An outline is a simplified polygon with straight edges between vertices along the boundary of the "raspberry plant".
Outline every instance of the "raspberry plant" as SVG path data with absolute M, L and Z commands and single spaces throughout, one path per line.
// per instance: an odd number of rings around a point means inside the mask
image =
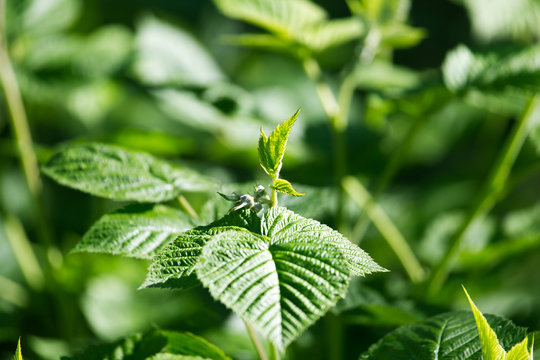
M 215 61 L 195 37 L 158 17 L 147 14 L 132 28 L 108 24 L 95 31 L 76 21 L 82 0 L 0 0 L 0 77 L 9 123 L 0 118 L 0 131 L 7 124 L 13 131 L 13 140 L 2 130 L 2 169 L 12 173 L 10 157 L 18 156 L 28 190 L 31 216 L 21 218 L 30 236 L 27 240 L 17 213 L 20 191 L 0 173 L 0 241 L 5 231 L 18 266 L 6 265 L 2 242 L 0 256 L 0 340 L 14 345 L 17 334 L 9 334 L 10 327 L 21 328 L 23 354 L 47 354 L 46 341 L 26 337 L 43 333 L 57 340 L 71 341 L 65 354 L 76 347 L 80 333 L 117 340 L 74 355 L 73 359 L 230 359 L 229 355 L 240 357 L 241 347 L 226 349 L 228 340 L 213 339 L 223 350 L 195 334 L 157 329 L 123 337 L 153 322 L 145 320 L 111 336 L 92 327 L 104 318 L 77 304 L 78 317 L 68 305 L 72 293 L 69 264 L 78 263 L 79 285 L 87 291 L 72 303 L 94 297 L 92 266 L 101 264 L 99 256 L 63 257 L 74 229 L 68 218 L 52 221 L 46 212 L 71 216 L 69 206 L 43 207 L 50 183 L 42 188 L 38 163 L 51 158 L 47 146 L 66 139 L 66 134 L 105 142 L 77 142 L 54 155 L 42 169 L 45 174 L 71 188 L 122 203 L 119 208 L 101 217 L 84 235 L 73 251 L 112 254 L 147 260 L 150 265 L 140 287 L 177 289 L 183 291 L 143 290 L 131 296 L 138 301 L 151 293 L 180 301 L 193 295 L 218 300 L 243 319 L 260 359 L 330 358 L 399 359 L 533 359 L 534 335 L 500 317 L 481 313 L 469 297 L 472 312 L 453 311 L 465 299 L 458 286 L 464 282 L 484 308 L 479 291 L 505 305 L 504 313 L 534 327 L 538 310 L 533 287 L 535 264 L 528 266 L 522 259 L 539 259 L 532 251 L 539 245 L 538 207 L 520 209 L 532 199 L 524 199 L 513 189 L 538 170 L 531 144 L 538 146 L 539 81 L 538 6 L 531 0 L 490 4 L 475 0 L 454 1 L 468 10 L 475 34 L 485 41 L 520 39 L 508 47 L 461 38 L 443 51 L 447 54 L 428 69 L 421 65 L 427 52 L 415 48 L 414 65 L 395 50 L 413 47 L 427 37 L 414 15 L 407 21 L 409 5 L 421 10 L 429 3 L 400 0 L 349 0 L 329 6 L 329 12 L 311 0 L 214 0 L 217 9 L 227 17 L 249 23 L 248 32 L 226 35 L 227 44 L 248 47 L 272 84 L 274 61 L 259 53 L 271 51 L 297 67 L 277 84 L 298 93 L 279 108 L 303 105 L 308 114 L 301 145 L 314 151 L 311 159 L 300 152 L 291 170 L 310 164 L 309 176 L 294 177 L 295 185 L 282 177 L 281 170 L 288 139 L 299 111 L 267 135 L 261 128 L 257 158 L 268 180 L 242 184 L 220 184 L 200 167 L 218 161 L 217 170 L 251 179 L 255 177 L 242 163 L 242 173 L 229 170 L 228 165 L 239 166 L 244 158 L 227 159 L 228 154 L 252 154 L 245 146 L 255 147 L 258 123 L 272 119 L 274 100 L 268 91 L 251 94 L 249 61 L 232 71 L 244 49 L 237 50 L 235 61 Z M 450 145 L 463 134 L 463 145 L 472 135 L 457 129 L 466 126 L 470 132 L 477 117 L 484 121 L 473 148 L 464 156 Z M 180 166 L 144 153 L 105 143 L 121 144 L 155 153 L 192 157 L 195 166 Z M 408 194 L 412 189 L 418 201 L 412 206 L 388 205 L 394 195 Z M 356 245 L 360 243 L 393 272 L 359 281 L 357 276 L 386 271 Z M 30 314 L 50 308 L 30 330 L 21 309 Z M 128 316 L 107 319 L 109 323 L 128 323 L 142 312 L 139 307 Z M 209 310 L 197 299 L 189 317 L 196 318 Z M 475 182 L 454 194 L 443 186 L 466 181 Z M 230 334 L 221 323 L 200 327 Z M 319 124 L 328 120 L 328 148 Z M 66 130 L 64 120 L 80 122 L 81 128 Z M 88 197 L 75 208 L 84 210 L 84 203 L 104 204 Z M 322 317 L 326 318 L 300 339 L 296 338 Z M 351 14 L 341 18 L 329 18 L 347 8 Z M 305 181 L 325 187 L 311 188 L 296 184 Z M 105 305 L 107 315 L 123 312 Z M 419 179 L 402 179 L 401 175 L 415 173 Z M 14 358 L 23 358 L 19 342 Z M 190 146 L 191 139 L 202 140 L 200 146 Z M 361 342 L 351 334 L 361 329 Z M 71 332 L 87 322 L 90 328 Z M 313 219 L 328 221 L 336 230 Z M 119 267 L 108 269 L 120 277 Z
M 142 287 L 158 287 L 185 289 L 201 284 L 208 288 L 211 295 L 232 310 L 266 337 L 281 352 L 297 337 L 345 296 L 350 278 L 386 270 L 372 260 L 370 256 L 338 232 L 325 225 L 278 206 L 277 193 L 300 196 L 288 181 L 279 177 L 288 138 L 299 111 L 281 124 L 267 137 L 261 128 L 258 150 L 260 165 L 270 177 L 271 199 L 264 196 L 265 190 L 260 185 L 255 188 L 255 198 L 247 194 L 224 197 L 238 202 L 225 216 L 207 225 L 198 226 L 183 233 L 187 222 L 185 214 L 164 205 L 129 205 L 116 212 L 103 217 L 86 234 L 75 250 L 153 259 Z M 88 144 L 69 148 L 54 155 L 43 169 L 46 174 L 58 182 L 92 194 L 118 200 L 131 200 L 141 202 L 160 202 L 178 197 L 182 193 L 212 186 L 212 180 L 186 168 L 180 168 L 146 155 L 103 144 Z

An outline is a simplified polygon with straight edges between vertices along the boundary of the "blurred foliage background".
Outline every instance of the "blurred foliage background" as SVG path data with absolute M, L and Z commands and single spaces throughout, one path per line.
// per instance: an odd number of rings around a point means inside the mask
M 345 222 L 337 224 L 332 134 L 313 83 L 293 56 L 235 45 L 228 35 L 254 31 L 255 27 L 223 16 L 211 1 L 7 0 L 5 37 L 25 105 L 38 162 L 42 164 L 57 150 L 70 144 L 91 141 L 112 143 L 187 164 L 220 180 L 227 191 L 266 180 L 257 164 L 256 144 L 260 126 L 269 129 L 303 107 L 289 143 L 282 173 L 308 196 L 288 203 L 298 212 L 337 227 L 392 272 L 353 281 L 348 297 L 290 347 L 289 359 L 326 359 L 335 339 L 343 346 L 343 358 L 353 359 L 392 328 L 449 310 L 467 306 L 459 285 L 464 283 L 482 311 L 502 315 L 531 330 L 540 329 L 540 164 L 539 160 L 540 128 L 534 124 L 505 186 L 502 198 L 489 214 L 476 220 L 462 242 L 449 279 L 438 293 L 427 297 L 424 284 L 413 285 L 378 230 L 366 221 L 366 214 L 347 197 L 344 203 Z M 378 18 L 361 20 L 384 34 L 375 54 L 355 72 L 355 90 L 346 132 L 347 172 L 362 180 L 410 244 L 428 273 L 445 254 L 450 238 L 456 233 L 528 98 L 518 77 L 506 81 L 504 91 L 490 92 L 488 80 L 466 74 L 463 56 L 481 67 L 496 55 L 532 50 L 531 62 L 540 62 L 540 52 L 534 47 L 540 33 L 538 0 L 416 0 L 412 2 L 381 0 L 389 13 Z M 200 288 L 182 292 L 153 289 L 137 290 L 145 275 L 148 262 L 93 254 L 68 253 L 99 216 L 123 205 L 64 188 L 45 177 L 37 201 L 26 184 L 4 96 L 0 101 L 0 358 L 5 358 L 15 350 L 17 337 L 22 336 L 23 352 L 29 358 L 54 359 L 77 352 L 89 344 L 111 341 L 153 327 L 195 332 L 214 343 L 239 360 L 256 357 L 242 322 Z M 316 55 L 330 86 L 335 86 L 344 69 L 366 48 L 367 35 Z M 227 210 L 216 194 L 192 194 L 189 199 L 205 221 Z M 345 1 L 316 0 L 334 19 L 352 15 Z M 531 91 L 538 89 L 540 78 L 531 70 L 524 81 Z

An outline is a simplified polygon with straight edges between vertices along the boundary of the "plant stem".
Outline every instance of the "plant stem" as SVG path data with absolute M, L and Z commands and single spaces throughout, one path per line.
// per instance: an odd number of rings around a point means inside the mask
M 507 140 L 485 183 L 479 196 L 455 235 L 450 242 L 447 251 L 437 266 L 430 280 L 427 290 L 428 296 L 433 297 L 439 292 L 451 271 L 452 263 L 466 234 L 470 227 L 475 221 L 488 213 L 499 199 L 505 188 L 506 182 L 509 176 L 510 172 L 528 134 L 529 129 L 535 115 L 535 109 L 540 103 L 540 96 L 533 96 L 529 101 L 522 115 L 518 120 Z
M 16 139 L 25 178 L 32 196 L 37 197 L 41 190 L 41 184 L 37 159 L 33 150 L 31 135 L 26 114 L 15 73 L 8 54 L 7 41 L 5 37 L 5 14 L 6 0 L 0 0 L 0 80 L 5 93 L 6 103 L 11 116 L 12 128 Z
M 268 360 L 268 359 L 265 353 L 262 345 L 254 329 L 248 323 L 245 319 L 244 323 L 248 331 L 248 333 L 257 352 L 261 360 Z
M 6 216 L 4 219 L 4 227 L 10 247 L 18 264 L 24 279 L 31 289 L 38 291 L 42 290 L 45 282 L 44 275 L 34 252 L 21 223 L 18 219 L 12 216 Z
M 42 189 L 42 185 L 39 173 L 39 168 L 37 158 L 33 148 L 33 144 L 27 116 L 14 69 L 9 57 L 7 39 L 5 35 L 6 0 L 0 0 L 0 83 L 3 89 L 7 107 L 10 115 L 11 127 L 14 135 L 23 172 L 33 205 L 37 221 L 38 237 L 48 252 L 51 244 L 51 237 L 44 210 L 41 197 Z M 48 273 L 48 268 L 44 270 Z
M 279 351 L 277 347 L 271 342 L 269 343 L 270 349 L 270 359 L 273 360 L 280 360 L 281 356 Z
M 199 216 L 198 215 L 189 202 L 183 195 L 179 195 L 177 199 L 178 199 L 179 203 L 181 206 L 193 219 L 198 220 L 199 220 Z
M 319 65 L 315 59 L 309 57 L 303 60 L 303 67 L 307 76 L 315 82 L 316 90 L 319 100 L 329 120 L 333 138 L 334 148 L 334 161 L 336 180 L 337 192 L 337 200 L 336 221 L 338 228 L 342 225 L 343 219 L 344 197 L 344 192 L 341 185 L 343 179 L 346 174 L 346 149 L 345 134 L 348 110 L 354 89 L 354 85 L 351 85 L 351 80 L 343 81 L 347 88 L 341 87 L 346 91 L 340 91 L 341 95 L 340 98 L 341 106 L 327 83 L 322 80 L 322 72 Z
M 423 280 L 425 273 L 419 262 L 403 236 L 383 210 L 373 199 L 369 193 L 361 183 L 353 177 L 349 176 L 344 179 L 344 188 L 354 201 L 364 210 L 398 258 L 413 283 L 417 283 Z

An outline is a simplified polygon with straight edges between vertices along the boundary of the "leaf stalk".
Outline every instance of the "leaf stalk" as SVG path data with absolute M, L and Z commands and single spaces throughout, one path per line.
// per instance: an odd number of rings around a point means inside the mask
M 249 335 L 255 348 L 258 355 L 261 360 L 268 360 L 268 358 L 258 337 L 253 327 L 245 320 L 243 320 L 246 327 Z

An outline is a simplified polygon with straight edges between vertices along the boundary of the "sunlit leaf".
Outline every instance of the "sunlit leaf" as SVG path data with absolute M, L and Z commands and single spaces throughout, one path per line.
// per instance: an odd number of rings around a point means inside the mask
M 479 335 L 483 358 L 487 360 L 495 360 L 504 359 L 506 354 L 502 346 L 500 345 L 496 334 L 490 326 L 485 318 L 475 305 L 467 292 L 464 287 L 465 293 L 468 299 L 473 312 Z
M 185 31 L 152 17 L 146 17 L 139 23 L 136 38 L 136 58 L 134 66 L 134 72 L 138 79 L 147 84 L 154 85 L 200 85 L 204 86 L 224 80 L 225 76 L 209 53 L 193 36 Z
M 538 60 L 540 53 L 540 46 L 536 45 L 510 51 L 481 54 L 476 54 L 464 45 L 460 45 L 448 53 L 443 65 L 443 73 L 446 86 L 453 91 L 463 91 L 469 88 L 475 88 L 483 90 L 500 91 L 510 88 L 515 88 L 534 91 L 540 89 L 540 64 Z
M 326 13 L 322 8 L 310 1 L 304 0 L 214 0 L 215 3 L 222 12 L 229 17 L 246 21 L 264 28 L 285 38 L 294 38 L 296 32 L 306 26 L 317 23 L 325 19 Z
M 404 24 L 399 23 L 398 24 L 394 24 L 382 28 L 382 42 L 387 46 L 397 49 L 413 47 L 419 43 L 425 38 L 427 37 L 427 32 L 423 29 L 418 28 L 414 28 Z
M 358 66 L 355 72 L 355 80 L 359 88 L 386 91 L 394 91 L 405 90 L 413 88 L 420 84 L 420 76 L 412 70 L 402 67 L 397 66 L 381 60 L 382 61 L 375 61 L 368 65 Z
M 272 184 L 272 188 L 281 193 L 287 194 L 288 195 L 300 197 L 306 195 L 296 191 L 288 181 L 283 179 L 278 179 Z
M 150 258 L 171 242 L 180 234 L 194 226 L 189 216 L 185 213 L 163 205 L 154 205 L 139 204 L 128 206 L 109 214 L 105 215 L 94 224 L 73 250 L 79 252 L 92 252 L 105 253 L 140 258 Z
M 42 172 L 64 185 L 98 196 L 119 200 L 132 200 L 142 202 L 158 202 L 168 200 L 176 197 L 183 191 L 198 191 L 211 189 L 214 182 L 192 170 L 175 166 L 144 153 L 129 151 L 117 146 L 94 143 L 72 146 L 54 155 L 44 167 Z
M 278 178 L 282 165 L 282 161 L 285 151 L 289 135 L 299 113 L 300 109 L 287 120 L 277 126 L 271 134 L 267 137 L 261 128 L 261 134 L 259 140 L 258 150 L 260 163 L 264 170 L 274 179 Z
M 32 0 L 29 4 L 23 15 L 23 31 L 34 36 L 46 35 L 52 33 L 58 32 L 66 29 L 73 24 L 79 15 L 82 7 L 80 2 L 76 0 Z
M 234 226 L 248 229 L 254 232 L 260 231 L 260 219 L 252 212 L 248 210 L 242 210 L 229 213 L 220 219 L 206 226 L 201 226 L 183 233 L 178 236 L 172 243 L 154 257 L 148 271 L 147 276 L 140 288 L 149 287 L 154 287 L 177 288 L 182 289 L 191 287 L 200 284 L 194 275 L 195 267 L 199 259 L 200 254 L 205 243 L 211 239 L 214 235 L 227 231 Z
M 456 311 L 435 316 L 418 323 L 401 327 L 391 332 L 369 348 L 370 349 L 359 358 L 369 360 L 433 360 L 442 359 L 465 360 L 481 359 L 482 351 L 474 316 L 471 312 L 461 311 Z M 509 321 L 495 315 L 486 315 L 487 321 L 491 327 L 497 331 L 497 335 L 504 348 L 509 348 L 524 338 L 527 330 L 516 326 Z
M 14 357 L 13 355 L 13 360 L 23 360 L 21 349 L 20 338 L 18 340 L 17 347 L 15 353 Z
M 298 35 L 298 40 L 309 48 L 315 51 L 322 51 L 345 43 L 360 37 L 365 31 L 363 23 L 358 18 L 346 18 L 344 19 L 337 19 L 328 21 L 315 25 L 307 27 Z
M 232 212 L 210 226 L 197 228 L 182 234 L 165 249 L 154 258 L 143 286 L 154 286 L 178 288 L 185 288 L 196 284 L 193 274 L 195 270 L 199 280 L 210 290 L 211 294 L 254 325 L 280 347 L 284 347 L 337 302 L 345 293 L 350 275 L 363 275 L 384 270 L 371 259 L 367 254 L 336 231 L 316 221 L 299 216 L 284 208 L 273 208 L 261 219 L 249 211 Z
M 319 318 L 345 294 L 350 276 L 342 254 L 334 247 L 320 239 L 313 239 L 305 235 L 274 236 L 269 239 L 242 229 L 226 231 L 212 238 L 203 249 L 200 262 L 197 268 L 197 274 L 204 285 L 209 288 L 211 294 L 252 324 L 279 347 L 284 348 L 307 327 Z
M 347 263 L 351 275 L 362 276 L 375 272 L 388 271 L 373 261 L 369 255 L 338 232 L 327 226 L 315 220 L 303 217 L 285 208 L 280 207 L 278 208 L 273 208 L 269 211 L 264 220 L 265 222 L 263 235 L 271 237 L 279 235 L 284 236 L 287 234 L 291 234 L 305 235 L 311 238 L 318 239 L 323 239 L 325 243 L 330 243 L 341 251 Z
M 538 19 L 540 15 L 540 4 L 534 0 L 519 0 L 515 1 L 497 0 L 461 0 L 468 12 L 472 27 L 472 31 L 476 37 L 485 42 L 497 40 L 528 40 L 532 37 L 540 35 L 540 30 L 537 25 Z
M 529 353 L 528 340 L 527 336 L 520 342 L 516 344 L 507 352 L 505 350 L 499 342 L 497 335 L 488 323 L 486 319 L 476 306 L 472 300 L 464 287 L 462 287 L 467 297 L 475 318 L 481 345 L 483 358 L 487 360 L 529 360 L 531 356 Z
M 302 0 L 215 0 L 216 5 L 227 16 L 245 21 L 264 28 L 276 36 L 242 35 L 235 40 L 242 45 L 263 47 L 281 51 L 285 51 L 295 53 L 296 49 L 295 44 L 305 47 L 315 52 L 319 52 L 360 37 L 364 32 L 364 25 L 359 19 L 355 18 L 338 19 L 326 21 L 327 14 L 322 8 L 310 1 Z

